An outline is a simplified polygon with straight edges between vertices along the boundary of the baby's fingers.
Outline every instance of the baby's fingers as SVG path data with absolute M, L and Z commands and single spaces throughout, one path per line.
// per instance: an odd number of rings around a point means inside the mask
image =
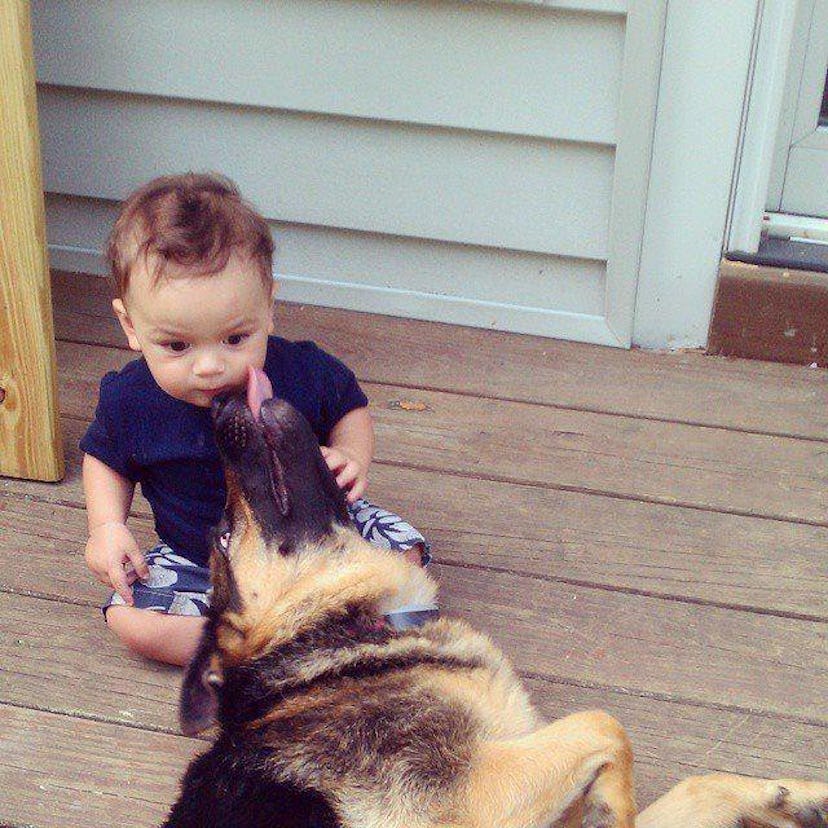
M 355 503 L 364 493 L 367 485 L 367 481 L 365 478 L 357 477 L 357 478 L 349 490 L 346 495 L 346 501 L 350 504 Z
M 348 489 L 358 475 L 358 465 L 352 461 L 349 461 L 343 466 L 336 477 L 336 482 L 340 489 Z
M 146 580 L 149 576 L 149 568 L 142 552 L 136 548 L 125 552 L 137 578 L 141 580 Z M 129 565 L 126 566 L 129 570 Z
M 128 582 L 127 572 L 123 566 L 119 563 L 110 567 L 108 572 L 112 587 L 121 597 L 127 605 L 132 606 L 134 602 L 132 591 Z

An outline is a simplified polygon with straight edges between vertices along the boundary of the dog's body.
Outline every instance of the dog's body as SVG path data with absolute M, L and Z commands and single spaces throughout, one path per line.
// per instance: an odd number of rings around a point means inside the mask
M 217 717 L 222 731 L 213 747 L 191 764 L 167 828 L 216 826 L 399 828 L 533 828 L 582 825 L 588 828 L 736 828 L 747 826 L 825 828 L 828 785 L 792 781 L 770 782 L 723 774 L 686 780 L 636 818 L 633 794 L 631 749 L 621 726 L 602 711 L 585 712 L 543 726 L 509 663 L 490 640 L 460 621 L 440 620 L 400 633 L 384 619 L 397 609 L 433 601 L 436 587 L 426 573 L 397 554 L 376 549 L 349 528 L 342 498 L 323 461 L 307 424 L 287 405 L 275 400 L 250 408 L 239 398 L 217 404 L 214 414 L 228 481 L 227 525 L 218 531 L 211 560 L 214 594 L 210 619 L 182 689 L 182 722 L 186 732 L 196 732 Z

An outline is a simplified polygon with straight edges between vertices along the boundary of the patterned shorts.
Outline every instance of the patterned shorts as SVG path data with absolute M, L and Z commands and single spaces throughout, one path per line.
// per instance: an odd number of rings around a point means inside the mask
M 209 606 L 211 588 L 209 568 L 197 565 L 185 557 L 176 553 L 164 543 L 160 543 L 144 555 L 149 568 L 149 578 L 132 583 L 134 606 L 141 609 L 150 609 L 169 614 L 199 616 L 205 614 Z M 423 535 L 396 515 L 361 499 L 348 507 L 352 521 L 364 538 L 378 547 L 404 552 L 418 544 L 421 544 L 421 559 L 424 567 L 431 561 L 429 547 Z M 126 604 L 119 594 L 114 592 L 102 608 L 104 614 L 109 607 Z

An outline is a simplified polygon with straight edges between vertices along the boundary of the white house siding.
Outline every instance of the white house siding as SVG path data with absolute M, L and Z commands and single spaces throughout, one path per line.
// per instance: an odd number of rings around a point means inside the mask
M 629 342 L 660 49 L 662 2 L 641 0 L 637 18 L 616 0 L 484 3 L 371 0 L 176 0 L 97 0 L 36 0 L 32 3 L 49 239 L 53 264 L 71 269 L 100 270 L 99 251 L 121 198 L 152 176 L 182 170 L 219 170 L 230 176 L 273 223 L 278 249 L 276 268 L 284 298 L 616 344 Z

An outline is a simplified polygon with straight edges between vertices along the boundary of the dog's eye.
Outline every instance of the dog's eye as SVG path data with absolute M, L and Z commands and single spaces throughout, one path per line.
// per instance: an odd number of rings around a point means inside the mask
M 231 533 L 231 529 L 226 518 L 223 518 L 221 522 L 213 529 L 212 538 L 212 543 L 215 549 L 226 556 L 229 551 Z

